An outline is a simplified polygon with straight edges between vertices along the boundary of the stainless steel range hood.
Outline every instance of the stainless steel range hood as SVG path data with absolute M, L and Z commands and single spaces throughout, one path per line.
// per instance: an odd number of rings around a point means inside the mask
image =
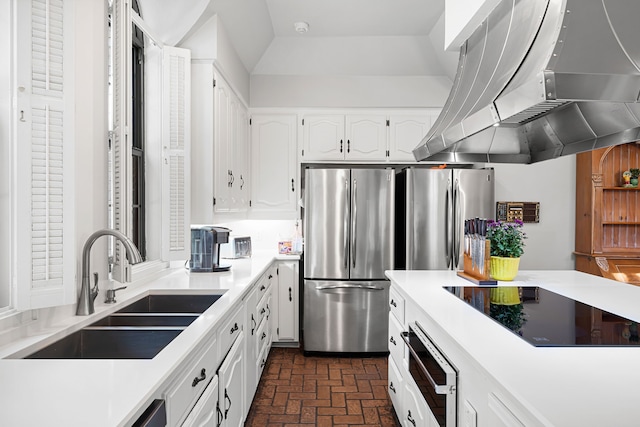
M 413 152 L 418 161 L 531 163 L 602 147 L 640 140 L 640 22 L 640 0 L 503 0 L 461 48 L 460 60 L 452 91 L 442 112 L 426 136 Z

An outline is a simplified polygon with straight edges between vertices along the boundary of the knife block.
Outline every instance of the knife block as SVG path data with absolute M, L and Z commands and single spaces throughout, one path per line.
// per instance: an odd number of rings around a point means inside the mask
M 490 253 L 491 241 L 487 238 L 485 241 L 483 269 L 480 265 L 475 265 L 473 262 L 473 257 L 471 253 L 464 252 L 463 257 L 463 271 L 459 271 L 457 274 L 462 277 L 479 285 L 496 285 L 498 281 L 490 279 Z

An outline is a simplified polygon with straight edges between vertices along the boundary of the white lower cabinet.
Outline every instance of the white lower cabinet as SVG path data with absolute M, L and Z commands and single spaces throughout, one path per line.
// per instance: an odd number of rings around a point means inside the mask
M 431 427 L 430 418 L 428 418 L 428 409 L 421 394 L 416 384 L 411 378 L 406 378 L 404 384 L 403 398 L 404 402 L 403 407 L 403 413 L 398 416 L 399 420 L 404 427 Z
M 207 344 L 205 348 L 195 360 L 186 367 L 171 386 L 165 396 L 167 411 L 168 426 L 178 426 L 186 416 L 192 409 L 215 373 L 217 366 L 217 341 L 215 335 Z
M 222 416 L 222 421 L 220 425 L 224 427 L 243 426 L 246 412 L 245 407 L 243 389 L 245 382 L 245 373 L 244 336 L 242 331 L 232 346 L 224 361 L 218 370 L 219 384 L 218 402 Z
M 191 412 L 189 414 L 182 425 L 182 427 L 196 427 L 217 426 L 221 421 L 221 413 L 219 408 L 218 401 L 219 387 L 218 376 L 216 375 L 208 385 Z
M 295 342 L 299 341 L 299 295 L 298 261 L 282 261 L 277 264 L 277 275 L 278 279 L 277 290 L 277 314 L 273 319 L 275 327 L 275 334 L 274 341 L 280 343 Z

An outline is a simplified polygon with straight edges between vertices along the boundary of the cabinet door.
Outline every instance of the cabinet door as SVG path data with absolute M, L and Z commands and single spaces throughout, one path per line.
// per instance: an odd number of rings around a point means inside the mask
M 403 426 L 408 427 L 426 427 L 431 425 L 427 418 L 428 414 L 428 409 L 425 404 L 416 384 L 411 378 L 404 381 L 405 385 L 403 394 L 404 412 L 398 417 Z
M 343 160 L 345 155 L 346 149 L 344 115 L 306 115 L 303 119 L 303 146 L 302 157 L 304 161 L 327 160 Z
M 229 151 L 231 140 L 230 141 L 231 131 L 230 125 L 231 119 L 231 99 L 232 95 L 230 86 L 225 82 L 219 74 L 214 73 L 216 84 L 214 91 L 214 115 L 213 119 L 214 123 L 214 159 L 215 163 L 214 174 L 214 195 L 215 201 L 214 212 L 226 212 L 230 211 L 232 206 L 231 195 L 231 182 L 232 182 Z
M 292 114 L 280 115 L 257 115 L 252 117 L 251 124 L 251 154 L 252 162 L 251 213 L 279 213 L 288 212 L 295 215 L 296 211 L 297 189 L 296 132 L 296 116 Z
M 223 420 L 221 426 L 226 427 L 239 427 L 243 426 L 244 420 L 246 414 L 244 401 L 245 371 L 244 336 L 244 332 L 242 332 L 230 350 L 218 371 L 220 386 L 218 399 Z
M 218 378 L 216 375 L 211 381 L 188 416 L 183 423 L 181 427 L 201 427 L 218 425 L 217 422 L 220 421 L 220 410 L 218 406 L 218 399 L 219 391 Z
M 298 305 L 298 262 L 280 262 L 278 266 L 278 318 L 277 341 L 282 342 L 294 342 L 298 341 L 299 332 Z
M 431 118 L 427 113 L 419 115 L 396 115 L 390 117 L 389 156 L 389 160 L 398 161 L 415 161 L 413 151 L 426 135 L 431 126 Z
M 233 177 L 232 182 L 232 191 L 234 198 L 234 210 L 244 212 L 249 208 L 250 193 L 249 144 L 248 132 L 249 122 L 247 108 L 237 99 L 234 117 L 236 118 L 234 127 L 235 129 L 235 138 L 232 143 L 232 155 L 233 159 L 232 166 Z
M 345 159 L 350 160 L 375 160 L 380 161 L 386 159 L 387 139 L 387 121 L 386 116 L 362 115 L 351 115 L 346 117 L 346 148 Z

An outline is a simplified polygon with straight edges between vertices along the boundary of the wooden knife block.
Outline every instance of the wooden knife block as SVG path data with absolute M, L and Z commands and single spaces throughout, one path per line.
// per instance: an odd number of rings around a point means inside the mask
M 493 285 L 497 284 L 497 281 L 490 279 L 490 251 L 491 243 L 489 239 L 485 239 L 484 264 L 484 269 L 481 269 L 479 265 L 473 265 L 472 259 L 471 255 L 465 252 L 463 255 L 463 271 L 457 273 L 458 275 L 479 285 Z

